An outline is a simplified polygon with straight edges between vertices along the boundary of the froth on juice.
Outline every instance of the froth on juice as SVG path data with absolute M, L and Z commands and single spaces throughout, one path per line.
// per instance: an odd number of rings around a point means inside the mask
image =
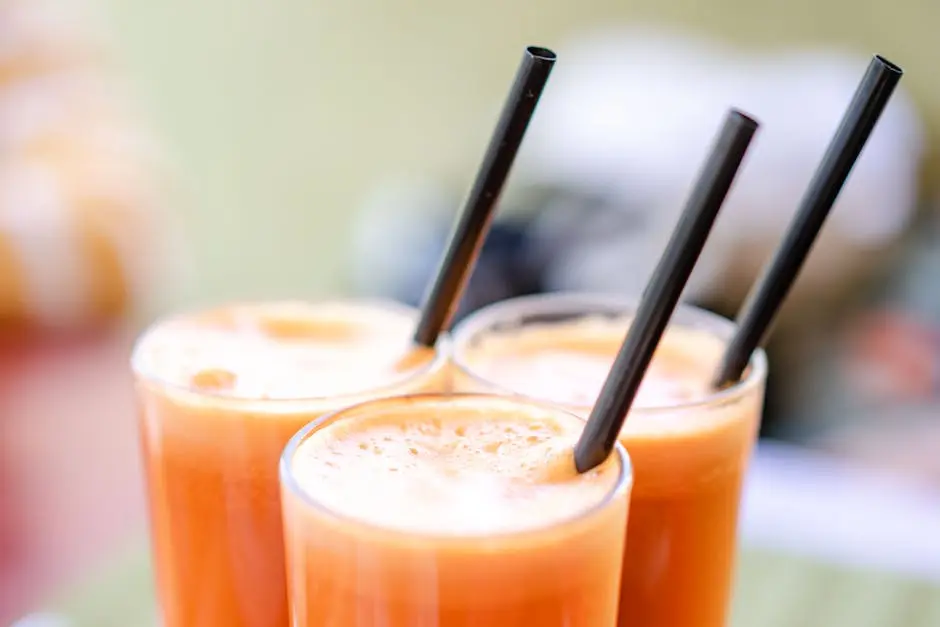
M 404 393 L 445 390 L 448 386 L 445 351 L 413 348 L 409 339 L 418 312 L 394 304 L 358 302 L 299 303 L 281 302 L 235 305 L 178 316 L 156 324 L 139 341 L 133 357 L 138 396 L 158 591 L 164 627 L 281 627 L 288 624 L 277 466 L 283 447 L 301 427 L 325 413 L 369 398 Z
M 736 532 L 742 481 L 756 436 L 761 414 L 766 365 L 763 353 L 759 351 L 741 383 L 721 391 L 712 390 L 709 383 L 734 326 L 729 321 L 691 307 L 680 307 L 658 348 L 619 438 L 631 457 L 635 477 L 625 549 L 618 624 L 622 627 L 722 627 L 726 624 L 736 550 Z M 454 331 L 454 388 L 463 391 L 488 391 L 554 403 L 587 417 L 628 330 L 635 306 L 613 297 L 577 294 L 557 294 L 508 300 L 485 308 L 465 319 Z
M 398 627 L 421 625 L 451 627 L 468 625 L 545 627 L 563 624 L 573 627 L 608 627 L 616 620 L 622 545 L 631 481 L 629 464 L 621 446 L 605 464 L 580 476 L 574 467 L 573 447 L 583 428 L 582 419 L 561 409 L 494 396 L 474 395 L 440 396 L 429 395 L 374 400 L 339 412 L 316 422 L 296 436 L 282 457 L 281 472 L 292 626 L 371 624 Z

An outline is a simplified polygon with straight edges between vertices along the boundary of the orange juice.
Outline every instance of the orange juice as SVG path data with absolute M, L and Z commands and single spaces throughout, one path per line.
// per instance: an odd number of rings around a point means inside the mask
M 764 353 L 757 353 L 743 382 L 723 391 L 712 391 L 708 384 L 734 325 L 699 309 L 679 308 L 659 347 L 619 439 L 631 456 L 635 478 L 624 560 L 619 621 L 621 627 L 725 627 L 736 551 L 736 531 L 742 481 L 760 420 L 766 367 Z M 475 313 L 460 324 L 454 334 L 454 387 L 459 390 L 488 390 L 555 403 L 587 416 L 622 343 L 634 308 L 628 303 L 608 297 L 558 294 L 507 300 Z
M 140 339 L 133 357 L 141 413 L 145 469 L 149 491 L 156 573 L 164 627 L 284 627 L 288 621 L 277 467 L 282 448 L 301 427 L 324 413 L 370 398 L 398 393 L 447 389 L 446 352 L 412 348 L 409 337 L 418 313 L 392 304 L 339 302 L 314 304 L 282 303 L 238 305 L 182 316 L 157 324 Z
M 597 469 L 579 476 L 574 466 L 573 447 L 584 425 L 579 417 L 557 408 L 494 396 L 476 395 L 441 396 L 429 395 L 376 400 L 348 408 L 309 426 L 287 447 L 280 467 L 292 622 L 293 627 L 380 625 L 384 627 L 436 626 L 537 627 L 611 627 L 615 626 L 624 526 L 627 520 L 630 468 L 622 447 Z

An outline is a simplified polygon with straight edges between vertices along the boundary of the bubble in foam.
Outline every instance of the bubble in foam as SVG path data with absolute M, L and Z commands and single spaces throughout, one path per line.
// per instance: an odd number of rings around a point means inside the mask
M 356 331 L 355 325 L 343 320 L 331 320 L 321 316 L 311 317 L 308 311 L 305 316 L 303 311 L 283 311 L 281 312 L 265 312 L 258 316 L 254 323 L 257 329 L 266 336 L 281 340 L 308 340 L 337 342 L 354 338 Z
M 229 390 L 234 388 L 237 381 L 237 375 L 230 371 L 219 368 L 210 368 L 201 370 L 193 374 L 190 380 L 191 385 L 197 389 L 210 390 Z

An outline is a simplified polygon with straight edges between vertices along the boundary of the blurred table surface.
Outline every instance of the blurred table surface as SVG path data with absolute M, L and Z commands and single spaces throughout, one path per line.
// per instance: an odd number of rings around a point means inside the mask
M 774 444 L 761 444 L 750 475 L 742 515 L 743 548 L 738 573 L 733 626 L 799 627 L 937 627 L 940 623 L 940 494 L 896 478 L 853 468 L 797 448 Z M 77 589 L 69 590 L 49 605 L 70 617 L 76 627 L 149 627 L 154 624 L 155 607 L 146 541 L 141 538 L 106 569 Z

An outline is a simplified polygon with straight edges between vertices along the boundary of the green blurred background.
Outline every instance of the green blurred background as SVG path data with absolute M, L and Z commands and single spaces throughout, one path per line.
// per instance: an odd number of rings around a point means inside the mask
M 125 74 L 176 166 L 173 205 L 185 223 L 194 274 L 181 298 L 202 302 L 235 297 L 316 296 L 342 289 L 345 277 L 341 265 L 353 215 L 364 193 L 381 178 L 389 175 L 469 173 L 480 153 L 524 44 L 554 45 L 581 28 L 637 22 L 665 23 L 712 33 L 744 46 L 763 48 L 800 43 L 846 47 L 866 53 L 879 52 L 906 67 L 905 87 L 914 94 L 935 138 L 940 126 L 940 83 L 935 82 L 933 64 L 939 53 L 935 29 L 940 20 L 940 4 L 932 0 L 907 0 L 897 3 L 851 0 L 577 0 L 481 0 L 477 2 L 359 0 L 328 2 L 320 0 L 193 0 L 104 0 L 104 8 Z

